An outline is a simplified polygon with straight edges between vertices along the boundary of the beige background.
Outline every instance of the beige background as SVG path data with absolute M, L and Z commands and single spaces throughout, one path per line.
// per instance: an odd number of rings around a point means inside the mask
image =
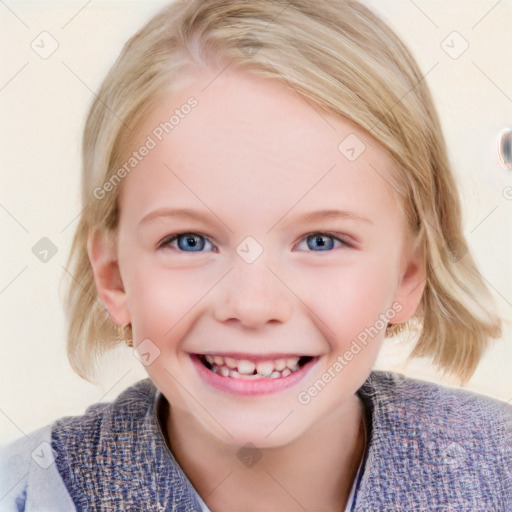
M 43 1 L 35 2 L 6 0 L 0 4 L 3 59 L 0 75 L 0 113 L 2 118 L 0 216 L 2 235 L 2 262 L 0 278 L 1 349 L 0 442 L 17 438 L 62 416 L 81 414 L 90 403 L 113 400 L 121 391 L 147 374 L 128 348 L 121 347 L 104 359 L 102 384 L 94 387 L 73 374 L 65 355 L 65 323 L 58 292 L 79 210 L 79 146 L 85 115 L 99 84 L 128 37 L 167 2 L 159 1 Z M 465 233 L 481 271 L 495 295 L 499 309 L 510 319 L 512 311 L 512 192 L 512 172 L 501 168 L 495 151 L 499 130 L 512 124 L 511 1 L 372 0 L 367 2 L 400 34 L 413 51 L 426 75 L 439 109 L 450 151 L 450 156 L 462 190 L 465 212 Z M 495 342 L 466 388 L 512 402 L 512 330 L 507 325 L 502 340 Z M 406 347 L 397 342 L 389 342 L 382 353 L 377 367 L 401 371 L 410 376 L 455 385 L 455 381 L 439 376 L 426 360 L 405 364 Z M 42 237 L 50 238 L 58 252 L 44 264 L 32 253 L 32 248 Z M 45 59 L 32 49 L 31 44 L 42 54 L 58 44 L 56 51 Z

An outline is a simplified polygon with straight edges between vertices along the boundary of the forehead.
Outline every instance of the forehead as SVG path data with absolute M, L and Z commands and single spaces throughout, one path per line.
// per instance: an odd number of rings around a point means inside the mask
M 167 205 L 178 202 L 202 204 L 225 210 L 227 200 L 234 216 L 254 217 L 255 209 L 269 214 L 269 219 L 290 208 L 304 208 L 324 202 L 326 208 L 347 208 L 377 216 L 380 209 L 397 207 L 395 196 L 389 182 L 393 164 L 385 150 L 371 138 L 342 117 L 330 114 L 314 103 L 277 82 L 260 78 L 242 71 L 225 71 L 219 75 L 198 75 L 179 91 L 165 95 L 140 128 L 137 141 L 131 149 L 135 150 L 151 139 L 153 147 L 123 183 L 123 195 L 130 197 L 130 210 L 142 215 L 150 207 Z

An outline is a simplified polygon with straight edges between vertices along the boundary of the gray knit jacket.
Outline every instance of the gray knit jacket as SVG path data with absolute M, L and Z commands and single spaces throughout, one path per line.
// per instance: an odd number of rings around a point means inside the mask
M 442 512 L 512 512 L 512 406 L 484 396 L 407 378 L 395 373 L 373 372 L 357 393 L 365 405 L 368 443 L 352 510 L 356 512 Z M 124 391 L 112 402 L 95 404 L 87 408 L 84 415 L 65 417 L 1 448 L 0 453 L 0 511 L 25 512 L 119 511 L 128 512 L 155 511 L 197 512 L 209 511 L 168 449 L 159 419 L 165 398 L 149 379 L 144 379 Z

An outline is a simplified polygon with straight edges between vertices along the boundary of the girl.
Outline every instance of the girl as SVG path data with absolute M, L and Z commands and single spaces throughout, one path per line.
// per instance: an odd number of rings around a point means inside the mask
M 512 510 L 512 413 L 509 405 L 482 396 L 371 370 L 384 339 L 416 324 L 420 331 L 413 355 L 431 357 L 439 367 L 467 379 L 473 372 L 490 338 L 500 337 L 501 326 L 485 284 L 476 270 L 462 233 L 460 206 L 437 116 L 427 86 L 412 56 L 392 31 L 365 7 L 355 1 L 191 0 L 173 3 L 148 23 L 127 45 L 105 80 L 88 117 L 83 140 L 83 211 L 68 266 L 75 279 L 67 297 L 70 319 L 68 346 L 69 361 L 80 376 L 91 380 L 96 358 L 123 339 L 131 347 L 150 377 L 125 390 L 114 402 L 91 405 L 82 417 L 64 417 L 3 449 L 2 510 L 357 511 Z

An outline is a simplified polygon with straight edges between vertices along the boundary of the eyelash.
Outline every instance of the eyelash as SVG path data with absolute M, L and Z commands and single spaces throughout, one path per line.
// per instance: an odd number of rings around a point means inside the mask
M 310 250 L 305 252 L 330 252 L 336 248 L 352 248 L 353 245 L 330 232 L 312 232 L 305 235 L 300 239 L 299 243 L 306 241 L 308 237 L 317 236 L 322 236 L 330 238 L 336 242 L 340 242 L 341 246 L 335 247 L 329 250 L 319 251 Z M 211 244 L 214 247 L 212 243 L 207 236 L 194 232 L 179 232 L 165 237 L 158 245 L 157 249 L 164 249 L 170 246 L 171 243 L 186 235 L 191 235 L 203 238 L 206 242 Z M 206 252 L 204 251 L 185 251 L 175 247 L 172 248 L 182 253 L 192 252 Z

